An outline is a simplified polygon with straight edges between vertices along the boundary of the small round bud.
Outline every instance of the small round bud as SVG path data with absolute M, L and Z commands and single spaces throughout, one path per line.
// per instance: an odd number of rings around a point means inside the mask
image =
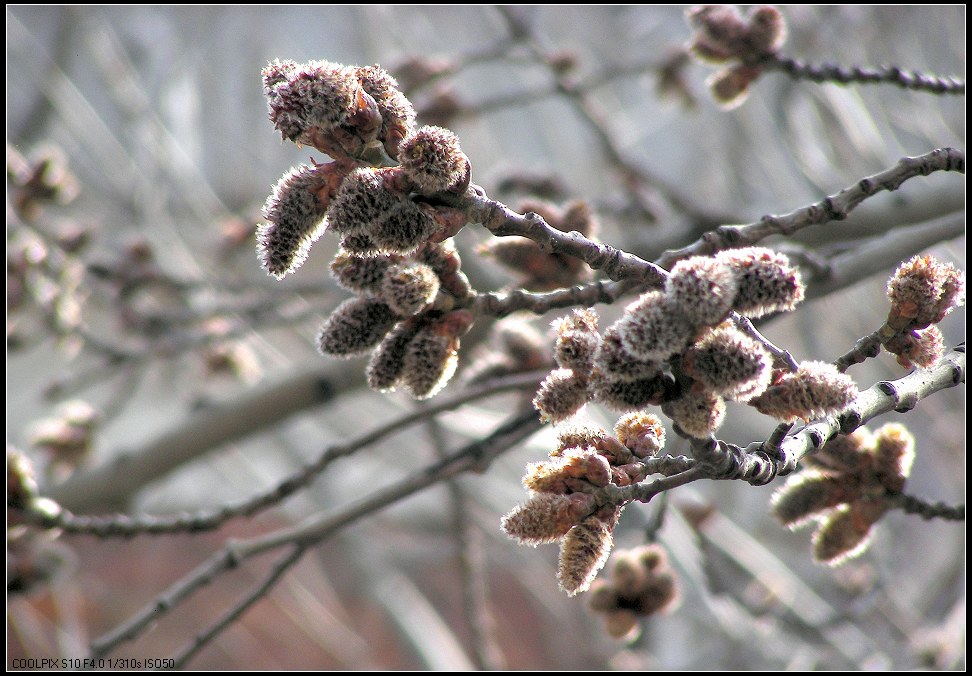
M 399 319 L 387 304 L 376 299 L 364 298 L 353 298 L 347 300 L 338 306 L 321 328 L 318 337 L 319 349 L 323 355 L 349 358 L 363 354 L 379 343 Z
M 393 391 L 401 379 L 405 366 L 405 358 L 409 345 L 417 332 L 421 328 L 421 324 L 412 320 L 406 320 L 398 323 L 384 338 L 372 354 L 366 369 L 366 376 L 369 387 L 374 390 L 381 392 Z
M 774 493 L 771 500 L 772 508 L 771 512 L 782 524 L 791 528 L 795 528 L 805 523 L 810 519 L 820 513 L 860 497 L 860 485 L 842 476 L 825 475 L 812 470 L 807 470 L 788 479 L 785 485 Z
M 356 68 L 356 74 L 362 87 L 375 101 L 382 121 L 378 137 L 383 143 L 386 153 L 391 157 L 396 157 L 401 141 L 414 132 L 416 114 L 410 100 L 400 91 L 397 80 L 377 64 L 373 66 Z
M 323 233 L 328 202 L 327 179 L 316 167 L 301 165 L 290 170 L 278 181 L 264 207 L 263 214 L 268 222 L 260 225 L 257 232 L 257 249 L 264 268 L 271 275 L 281 278 L 294 271 L 304 262 L 311 246 Z
M 875 475 L 881 484 L 890 492 L 897 493 L 902 491 L 909 476 L 915 455 L 915 440 L 913 436 L 902 424 L 891 423 L 883 426 L 876 431 L 874 437 L 875 445 L 874 449 Z
M 423 194 L 431 194 L 449 189 L 468 179 L 469 171 L 469 161 L 461 150 L 457 136 L 448 129 L 432 126 L 420 128 L 416 133 L 402 141 L 399 147 L 398 158 L 402 168 L 406 174 Z
M 616 436 L 620 442 L 630 449 L 636 457 L 643 458 L 654 456 L 664 447 L 666 436 L 665 430 L 660 419 L 655 415 L 641 411 L 625 415 L 618 419 L 614 429 Z
M 439 279 L 433 270 L 429 266 L 422 264 L 400 264 L 390 267 L 385 274 L 381 287 L 381 295 L 383 299 L 397 314 L 404 317 L 416 314 L 433 302 L 439 290 Z
M 683 354 L 682 361 L 684 371 L 712 393 L 731 400 L 745 401 L 762 393 L 769 384 L 772 376 L 772 357 L 763 345 L 727 323 L 706 333 L 704 337 Z
M 586 237 L 590 238 L 596 234 L 599 228 L 595 215 L 589 205 L 584 200 L 576 200 L 565 205 L 559 227 L 559 229 L 565 232 L 575 231 L 579 232 Z
M 726 411 L 725 401 L 721 398 L 710 393 L 703 392 L 697 394 L 688 392 L 678 399 L 665 404 L 663 410 L 679 427 L 686 434 L 695 438 L 703 439 L 714 433 L 723 423 Z
M 887 503 L 883 501 L 872 501 L 860 500 L 851 504 L 838 507 L 827 516 L 813 536 L 813 546 L 814 558 L 819 562 L 833 566 L 837 566 L 864 552 L 869 544 L 873 525 L 887 510 Z
M 783 421 L 792 421 L 798 419 L 808 420 L 834 414 L 845 408 L 853 402 L 859 392 L 853 379 L 837 370 L 832 364 L 814 361 L 802 362 L 796 372 L 786 373 L 759 396 L 751 399 L 749 403 L 762 413 Z
M 790 311 L 805 298 L 805 289 L 798 269 L 790 265 L 787 257 L 764 248 L 757 247 L 720 251 L 715 257 L 729 264 L 736 272 L 738 287 L 737 295 L 732 308 L 746 317 L 757 318 L 776 312 Z
M 670 306 L 661 291 L 649 291 L 625 308 L 624 315 L 613 325 L 621 342 L 623 349 L 640 360 L 662 360 L 681 351 L 691 341 L 693 330 L 689 322 L 678 309 Z
M 572 596 L 587 590 L 609 557 L 613 542 L 612 533 L 613 527 L 598 518 L 591 517 L 569 530 L 561 542 L 558 577 L 561 589 Z
M 533 405 L 540 413 L 541 421 L 557 423 L 567 419 L 577 413 L 589 400 L 587 383 L 568 369 L 559 369 L 551 372 L 542 382 L 536 395 L 533 400 Z
M 377 257 L 368 257 L 356 256 L 344 250 L 339 250 L 330 266 L 332 276 L 341 287 L 356 293 L 374 295 L 380 295 L 383 281 L 386 271 L 395 264 L 395 259 L 389 256 Z
M 665 296 L 668 306 L 677 309 L 695 326 L 713 326 L 721 322 L 729 312 L 737 292 L 737 284 L 736 277 L 731 267 L 726 263 L 710 257 L 697 256 L 680 261 L 673 267 L 666 283 Z
M 8 444 L 7 451 L 7 507 L 13 509 L 25 509 L 38 495 L 38 488 L 32 463 L 26 455 Z

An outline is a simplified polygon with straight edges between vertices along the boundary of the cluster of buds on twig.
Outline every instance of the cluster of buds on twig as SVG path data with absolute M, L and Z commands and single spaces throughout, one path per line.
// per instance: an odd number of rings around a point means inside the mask
M 512 236 L 491 240 L 480 247 L 479 252 L 494 259 L 519 277 L 517 286 L 532 291 L 546 291 L 571 286 L 588 281 L 592 275 L 592 270 L 579 258 L 562 254 L 550 254 L 543 252 L 535 242 L 526 238 Z M 577 231 L 589 239 L 593 239 L 597 229 L 597 223 L 593 213 L 586 202 L 579 200 L 568 203 L 561 208 L 546 201 L 525 200 L 518 204 L 519 213 L 537 213 L 552 227 L 563 232 Z
M 61 532 L 56 529 L 41 529 L 31 525 L 33 518 L 27 516 L 28 512 L 35 514 L 55 515 L 61 510 L 53 501 L 40 497 L 32 463 L 24 453 L 8 445 L 7 450 L 7 589 L 9 593 L 26 593 L 45 585 L 65 570 L 72 557 L 70 550 L 56 541 Z
M 586 591 L 609 557 L 613 542 L 612 534 L 624 505 L 613 502 L 598 490 L 608 486 L 629 486 L 660 470 L 659 464 L 649 461 L 657 458 L 665 442 L 665 430 L 657 416 L 643 413 L 631 413 L 619 419 L 613 436 L 601 429 L 580 428 L 562 430 L 559 435 L 559 446 L 549 454 L 550 460 L 529 464 L 522 483 L 530 493 L 530 499 L 502 518 L 502 527 L 507 534 L 521 543 L 533 546 L 560 541 L 559 584 L 570 596 Z
M 330 268 L 338 283 L 358 295 L 337 308 L 319 332 L 318 345 L 325 356 L 352 357 L 374 350 L 368 369 L 369 385 L 386 392 L 402 383 L 414 397 L 425 398 L 438 392 L 455 370 L 459 337 L 471 327 L 472 314 L 460 308 L 473 291 L 459 269 L 461 262 L 450 238 L 466 223 L 453 212 L 435 207 L 433 198 L 440 193 L 462 194 L 470 183 L 470 164 L 453 132 L 437 127 L 415 128 L 415 112 L 393 77 L 378 66 L 350 67 L 323 61 L 298 64 L 292 61 L 274 61 L 263 70 L 264 87 L 269 100 L 270 118 L 284 139 L 309 145 L 333 157 L 332 163 L 297 166 L 280 179 L 263 209 L 267 222 L 258 230 L 258 251 L 266 271 L 280 279 L 302 265 L 312 244 L 326 231 L 339 235 L 342 244 Z
M 556 321 L 557 339 L 555 357 L 558 366 L 541 385 L 534 402 L 543 420 L 559 422 L 572 416 L 591 399 L 618 410 L 637 410 L 649 405 L 659 405 L 684 434 L 704 439 L 723 423 L 726 399 L 749 403 L 762 412 L 784 420 L 822 416 L 845 407 L 858 393 L 853 381 L 831 366 L 817 362 L 804 362 L 795 373 L 775 366 L 773 357 L 762 342 L 742 330 L 729 318 L 732 312 L 751 318 L 793 309 L 805 296 L 800 274 L 783 255 L 756 247 L 721 252 L 713 257 L 692 257 L 674 265 L 663 290 L 648 291 L 625 308 L 624 315 L 601 335 L 597 329 L 597 316 L 592 310 L 576 311 L 570 317 Z
M 704 61 L 727 65 L 708 79 L 707 84 L 715 100 L 726 109 L 734 108 L 744 103 L 752 84 L 763 71 L 761 62 L 777 53 L 785 41 L 787 31 L 785 21 L 779 10 L 771 6 L 759 6 L 752 8 L 745 18 L 734 5 L 703 5 L 690 8 L 687 13 L 687 20 L 695 32 L 688 46 L 692 54 Z
M 872 434 L 862 427 L 850 435 L 836 437 L 815 454 L 804 459 L 807 469 L 789 478 L 786 484 L 774 494 L 772 512 L 784 525 L 795 528 L 814 520 L 819 523 L 813 538 L 814 557 L 818 561 L 835 566 L 866 550 L 874 525 L 891 507 L 890 498 L 902 493 L 913 463 L 915 442 L 913 436 L 901 424 L 887 424 Z
M 944 339 L 936 325 L 956 307 L 964 304 L 965 288 L 965 278 L 963 273 L 950 264 L 943 263 L 930 256 L 916 256 L 901 265 L 890 279 L 887 290 L 891 303 L 891 308 L 885 324 L 878 332 L 884 348 L 897 356 L 897 361 L 904 367 L 930 368 L 939 362 L 944 351 Z
M 678 604 L 679 593 L 677 575 L 670 565 L 664 548 L 658 544 L 650 544 L 629 550 L 619 550 L 612 555 L 608 578 L 596 580 L 591 586 L 587 604 L 591 609 L 604 615 L 606 630 L 613 638 L 633 641 L 640 635 L 639 619 L 662 612 L 671 612 Z

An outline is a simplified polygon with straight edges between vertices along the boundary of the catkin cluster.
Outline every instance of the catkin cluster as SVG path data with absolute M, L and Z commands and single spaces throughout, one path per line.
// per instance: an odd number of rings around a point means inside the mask
M 592 584 L 588 598 L 588 606 L 596 612 L 603 614 L 607 632 L 615 639 L 635 640 L 640 632 L 639 622 L 640 618 L 663 612 L 669 612 L 677 606 L 679 595 L 677 575 L 670 565 L 664 548 L 657 544 L 649 544 L 634 549 L 618 551 L 612 556 L 608 579 L 599 579 Z
M 905 368 L 930 368 L 939 362 L 944 351 L 944 338 L 936 325 L 956 307 L 961 306 L 965 299 L 965 275 L 950 264 L 943 263 L 930 256 L 916 256 L 900 266 L 889 280 L 887 291 L 892 306 L 885 324 L 879 332 L 884 348 L 897 356 L 897 361 Z
M 691 7 L 686 14 L 689 25 L 696 31 L 687 47 L 692 54 L 703 61 L 719 64 L 729 64 L 709 78 L 707 84 L 716 102 L 726 109 L 732 109 L 742 104 L 748 95 L 751 85 L 762 73 L 760 62 L 777 53 L 785 41 L 787 32 L 785 21 L 779 10 L 771 6 L 756 6 L 744 17 L 735 5 L 704 5 Z
M 893 423 L 881 427 L 873 435 L 863 427 L 849 435 L 836 437 L 815 454 L 804 459 L 807 469 L 790 477 L 784 486 L 774 494 L 772 512 L 784 525 L 795 528 L 816 519 L 818 525 L 813 537 L 814 556 L 817 561 L 831 565 L 837 565 L 861 553 L 867 548 L 874 525 L 890 507 L 889 498 L 902 492 L 910 472 L 914 456 L 914 438 L 903 425 Z
M 262 72 L 270 119 L 283 138 L 327 153 L 334 161 L 294 167 L 279 180 L 263 209 L 266 222 L 257 229 L 258 253 L 267 272 L 281 279 L 302 265 L 312 244 L 326 231 L 338 235 L 341 245 L 330 268 L 338 284 L 356 294 L 333 312 L 318 333 L 318 347 L 324 355 L 347 358 L 372 352 L 367 371 L 369 386 L 385 392 L 403 385 L 415 398 L 427 398 L 438 392 L 455 372 L 459 339 L 470 327 L 473 316 L 461 306 L 472 292 L 451 238 L 465 223 L 441 222 L 436 207 L 422 201 L 441 192 L 464 192 L 470 180 L 470 165 L 454 132 L 438 127 L 415 128 L 415 111 L 393 77 L 379 66 L 351 67 L 319 60 L 301 64 L 289 60 L 271 62 Z
M 660 405 L 682 433 L 698 438 L 707 437 L 723 423 L 726 400 L 748 402 L 767 414 L 781 419 L 818 417 L 845 407 L 858 392 L 852 380 L 831 367 L 813 362 L 804 363 L 796 375 L 774 370 L 773 358 L 764 345 L 726 320 L 732 311 L 751 318 L 793 309 L 805 296 L 799 271 L 782 255 L 761 247 L 724 251 L 713 257 L 692 257 L 674 265 L 663 290 L 649 291 L 627 306 L 622 317 L 600 335 L 594 310 L 577 311 L 553 324 L 557 334 L 555 357 L 558 367 L 543 382 L 533 402 L 545 421 L 560 422 L 576 414 L 588 401 L 595 400 L 621 411 L 641 409 L 648 405 Z
M 338 307 L 323 325 L 318 336 L 318 347 L 325 356 L 352 357 L 372 352 L 366 373 L 369 386 L 379 391 L 392 391 L 402 384 L 414 398 L 423 399 L 436 395 L 454 374 L 458 359 L 459 339 L 472 325 L 472 313 L 456 306 L 472 292 L 460 266 L 460 260 L 451 240 L 441 243 L 426 243 L 411 255 L 359 256 L 340 249 L 331 265 L 332 275 L 341 286 L 357 294 Z
M 350 67 L 323 61 L 301 64 L 291 61 L 274 61 L 263 70 L 264 89 L 268 98 L 271 120 L 284 139 L 316 148 L 334 158 L 330 163 L 295 166 L 278 181 L 264 207 L 265 222 L 258 229 L 258 253 L 267 272 L 281 279 L 301 266 L 312 244 L 327 230 L 338 234 L 346 251 L 363 256 L 414 253 L 424 242 L 445 240 L 458 228 L 444 228 L 436 219 L 435 208 L 421 206 L 414 200 L 445 191 L 464 191 L 470 179 L 470 166 L 455 134 L 447 129 L 428 126 L 416 129 L 414 110 L 392 76 L 378 66 Z
M 558 577 L 561 588 L 571 595 L 586 591 L 607 560 L 613 545 L 612 533 L 624 506 L 598 500 L 597 489 L 610 485 L 625 486 L 642 481 L 649 473 L 644 459 L 658 456 L 665 442 L 664 428 L 657 417 L 643 413 L 633 413 L 619 419 L 613 436 L 601 429 L 580 428 L 561 430 L 557 448 L 549 454 L 550 460 L 529 464 L 522 483 L 530 493 L 530 499 L 503 517 L 502 526 L 507 534 L 521 543 L 533 546 L 560 541 L 560 560 Z

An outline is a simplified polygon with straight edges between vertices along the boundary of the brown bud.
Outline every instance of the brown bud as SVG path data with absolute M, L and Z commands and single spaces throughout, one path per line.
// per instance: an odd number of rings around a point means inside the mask
M 613 526 L 595 517 L 590 517 L 568 531 L 561 543 L 558 577 L 561 589 L 571 596 L 586 591 L 608 559 L 613 543 L 612 532 Z
M 542 422 L 560 422 L 574 415 L 586 404 L 589 399 L 587 383 L 568 369 L 559 369 L 553 371 L 544 379 L 533 401 L 534 407 L 540 412 Z
M 793 528 L 800 526 L 816 515 L 844 503 L 848 503 L 861 497 L 861 487 L 860 482 L 842 475 L 827 475 L 808 470 L 789 478 L 784 486 L 775 492 L 772 497 L 772 513 L 783 525 Z
M 814 535 L 813 540 L 814 557 L 817 561 L 833 566 L 839 565 L 864 552 L 869 543 L 873 525 L 887 510 L 887 503 L 883 501 L 870 501 L 861 500 L 838 508 L 828 515 Z
M 711 257 L 695 256 L 678 262 L 672 269 L 665 286 L 665 297 L 669 307 L 675 308 L 695 326 L 713 326 L 721 322 L 729 312 L 737 293 L 737 280 L 733 270 L 727 263 Z
M 748 402 L 762 413 L 783 421 L 791 421 L 797 419 L 808 420 L 834 414 L 845 408 L 853 402 L 859 392 L 853 379 L 837 370 L 832 364 L 814 361 L 802 362 L 797 371 L 785 373 L 759 396 Z
M 376 299 L 364 298 L 352 298 L 341 304 L 324 323 L 318 335 L 318 345 L 321 353 L 328 356 L 345 357 L 354 357 L 366 352 L 379 343 L 400 318 L 385 303 Z

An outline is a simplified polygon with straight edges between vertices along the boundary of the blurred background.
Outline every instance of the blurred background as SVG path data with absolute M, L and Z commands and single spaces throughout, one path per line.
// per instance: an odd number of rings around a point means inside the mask
M 446 125 L 458 134 L 478 185 L 514 208 L 522 197 L 588 201 L 600 219 L 599 239 L 650 260 L 722 223 L 746 223 L 806 206 L 910 156 L 965 143 L 965 99 L 888 87 L 819 85 L 765 73 L 741 107 L 721 111 L 705 89 L 714 68 L 686 59 L 684 7 L 547 6 L 115 7 L 7 6 L 7 440 L 33 460 L 42 489 L 78 512 L 174 513 L 215 507 L 266 490 L 334 445 L 419 407 L 403 394 L 373 394 L 363 383 L 364 360 L 334 363 L 315 349 L 317 327 L 348 294 L 333 285 L 327 267 L 338 243 L 326 235 L 299 272 L 278 283 L 259 268 L 253 235 L 266 196 L 283 171 L 322 155 L 281 141 L 268 119 L 259 71 L 272 59 L 323 59 L 356 66 L 379 63 L 396 75 L 425 123 Z M 521 548 L 499 531 L 499 518 L 526 497 L 519 481 L 526 463 L 541 460 L 556 442 L 548 427 L 503 455 L 487 471 L 434 487 L 353 524 L 312 551 L 269 595 L 195 656 L 190 666 L 201 669 L 958 669 L 965 667 L 965 533 L 962 525 L 891 512 L 880 522 L 870 551 L 833 571 L 810 561 L 810 531 L 788 532 L 766 513 L 772 488 L 709 481 L 671 492 L 659 536 L 680 576 L 682 603 L 667 615 L 645 619 L 634 643 L 609 639 L 600 617 L 556 589 L 556 547 Z M 8 577 L 27 589 L 8 596 L 8 657 L 84 657 L 89 642 L 118 625 L 232 538 L 263 533 L 318 513 L 336 512 L 496 429 L 530 392 L 471 402 L 337 462 L 308 488 L 269 512 L 206 534 L 102 540 L 89 536 L 42 538 L 8 553 Z M 942 171 L 866 201 L 848 221 L 809 228 L 789 242 L 769 242 L 812 264 L 860 252 L 859 273 L 763 327 L 765 335 L 800 359 L 833 360 L 882 324 L 887 311 L 885 282 L 899 261 L 926 251 L 965 269 L 965 176 Z M 965 78 L 965 7 L 785 7 L 790 34 L 783 53 L 809 61 L 870 66 L 886 65 Z M 883 417 L 906 423 L 919 441 L 908 492 L 937 502 L 965 503 L 965 386 L 936 393 L 910 414 Z M 113 655 L 162 658 L 174 654 L 263 577 L 273 562 L 260 558 L 221 578 Z M 517 285 L 517 276 L 474 252 L 489 234 L 471 226 L 457 236 L 465 272 L 482 292 Z M 719 437 L 742 445 L 766 437 L 774 425 L 744 406 L 731 406 Z M 614 536 L 618 547 L 637 546 L 661 509 L 654 504 L 628 508 Z M 464 373 L 489 349 L 491 325 L 483 320 L 463 343 L 460 372 L 440 397 L 462 391 Z M 883 354 L 849 370 L 861 389 L 906 373 Z M 963 308 L 940 325 L 949 346 L 965 340 Z M 582 414 L 589 424 L 613 427 L 615 413 L 590 404 Z M 112 461 L 137 455 L 145 474 L 124 474 Z M 525 318 L 548 340 L 551 315 Z M 329 396 L 307 392 L 308 383 L 328 382 Z M 602 327 L 613 321 L 621 307 L 603 307 Z

